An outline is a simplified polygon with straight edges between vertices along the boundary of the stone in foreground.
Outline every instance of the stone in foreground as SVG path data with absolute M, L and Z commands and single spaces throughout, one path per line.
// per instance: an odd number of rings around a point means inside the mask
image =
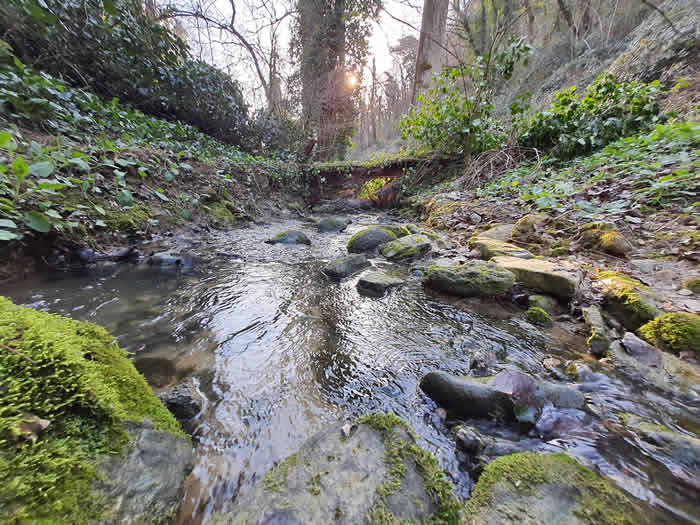
M 341 425 L 324 431 L 310 439 L 299 451 L 283 461 L 257 484 L 229 514 L 215 515 L 210 522 L 215 524 L 258 525 L 275 523 L 298 524 L 319 524 L 331 522 L 341 524 L 418 522 L 459 523 L 459 505 L 451 492 L 451 484 L 445 480 L 436 459 L 416 445 L 414 432 L 403 421 L 393 414 L 375 414 L 360 418 L 357 427 L 343 434 Z
M 338 280 L 348 277 L 357 272 L 371 265 L 365 256 L 361 254 L 350 254 L 350 255 L 336 259 L 323 268 L 322 272 L 330 278 Z
M 384 225 L 366 228 L 361 230 L 352 236 L 348 242 L 347 247 L 349 253 L 361 253 L 372 252 L 384 244 L 395 240 L 411 233 L 408 229 L 404 227 Z
M 564 453 L 550 454 L 524 452 L 501 457 L 489 464 L 484 470 L 465 508 L 462 525 L 560 524 L 565 525 L 601 525 L 649 523 L 627 496 L 609 482 Z
M 271 244 L 300 244 L 311 245 L 311 241 L 305 233 L 295 230 L 290 230 L 288 231 L 284 231 L 279 233 L 273 237 L 265 241 L 266 243 Z
M 561 299 L 567 300 L 573 297 L 578 288 L 578 277 L 573 273 L 565 270 L 553 263 L 545 260 L 535 259 L 524 259 L 507 256 L 493 257 L 492 262 L 515 274 L 517 281 L 530 289 L 555 296 Z
M 431 266 L 423 277 L 424 286 L 438 290 L 445 293 L 466 297 L 497 296 L 507 293 L 514 285 L 515 277 L 513 273 L 493 263 L 476 261 L 471 261 L 462 265 L 448 267 L 436 266 Z
M 430 252 L 432 247 L 429 237 L 422 234 L 412 234 L 390 242 L 381 247 L 381 254 L 388 259 L 395 261 L 407 260 L 420 257 Z
M 362 294 L 377 297 L 383 296 L 390 288 L 398 286 L 402 284 L 403 280 L 391 276 L 379 271 L 371 271 L 361 276 L 357 284 L 357 289 Z

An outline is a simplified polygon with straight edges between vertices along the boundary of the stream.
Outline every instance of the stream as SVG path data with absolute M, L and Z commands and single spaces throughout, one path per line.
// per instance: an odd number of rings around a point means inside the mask
M 357 276 L 339 283 L 329 281 L 319 271 L 326 261 L 346 255 L 345 243 L 354 232 L 387 217 L 370 214 L 356 217 L 345 233 L 320 234 L 313 225 L 297 220 L 284 220 L 237 230 L 161 239 L 154 244 L 193 255 L 196 261 L 191 271 L 160 269 L 141 264 L 103 264 L 85 270 L 45 275 L 8 287 L 1 293 L 24 305 L 103 325 L 133 357 L 134 363 L 158 394 L 192 376 L 205 402 L 195 426 L 196 458 L 179 517 L 179 523 L 205 523 L 212 513 L 232 509 L 236 500 L 283 458 L 296 451 L 312 434 L 341 421 L 374 411 L 395 411 L 417 431 L 423 447 L 435 453 L 462 498 L 467 498 L 474 483 L 461 465 L 454 440 L 434 404 L 417 387 L 422 375 L 437 369 L 464 376 L 481 356 L 491 356 L 499 366 L 515 365 L 536 377 L 552 379 L 541 363 L 546 356 L 565 362 L 585 352 L 585 341 L 572 324 L 543 332 L 514 315 L 516 308 L 494 304 L 483 307 L 425 292 L 411 266 L 389 263 L 378 256 L 372 264 L 406 280 L 403 286 L 380 298 L 363 297 L 356 289 Z M 630 411 L 685 434 L 699 431 L 699 407 L 682 395 L 672 396 L 612 372 L 586 395 L 595 413 L 585 420 L 575 419 L 545 437 L 551 447 L 567 450 L 607 476 L 648 508 L 656 523 L 700 523 L 697 511 L 698 492 L 673 477 L 668 461 L 658 458 L 633 436 L 611 431 L 605 415 Z M 303 230 L 312 238 L 312 246 L 267 245 L 264 240 L 287 228 Z M 486 421 L 469 422 L 491 436 L 518 441 L 517 431 Z

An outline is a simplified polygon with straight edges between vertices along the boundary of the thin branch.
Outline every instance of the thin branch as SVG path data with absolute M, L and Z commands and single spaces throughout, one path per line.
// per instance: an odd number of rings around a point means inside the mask
M 1 347 L 7 350 L 25 360 L 33 364 L 38 364 L 37 361 L 32 360 L 32 359 L 16 350 L 4 344 L 0 343 L 0 347 Z
M 662 11 L 659 7 L 647 0 L 640 0 L 643 4 L 658 12 L 677 34 L 680 32 L 669 18 L 664 11 Z

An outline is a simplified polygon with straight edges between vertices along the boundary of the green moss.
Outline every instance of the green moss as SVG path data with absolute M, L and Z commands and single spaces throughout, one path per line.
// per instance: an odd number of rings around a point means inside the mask
M 361 417 L 358 422 L 369 426 L 381 434 L 385 448 L 384 460 L 387 470 L 385 482 L 377 491 L 378 498 L 369 512 L 365 521 L 369 523 L 401 523 L 386 508 L 386 498 L 401 489 L 401 481 L 406 471 L 406 461 L 413 461 L 422 477 L 426 491 L 437 500 L 437 513 L 428 520 L 429 523 L 459 523 L 460 505 L 453 493 L 453 486 L 446 478 L 435 457 L 414 443 L 402 439 L 400 434 L 408 434 L 411 441 L 415 441 L 415 433 L 402 419 L 392 413 L 376 413 Z
M 234 215 L 226 205 L 225 203 L 217 202 L 208 206 L 208 214 L 215 220 L 227 224 L 233 223 L 235 219 Z
M 321 491 L 321 487 L 320 483 L 321 479 L 321 473 L 316 473 L 310 477 L 307 481 L 307 489 L 311 494 L 316 496 L 320 495 Z
M 265 489 L 272 492 L 280 493 L 287 487 L 287 479 L 290 469 L 301 463 L 301 456 L 298 452 L 289 456 L 263 478 L 262 482 Z
M 110 229 L 121 233 L 132 234 L 144 229 L 148 226 L 148 220 L 151 218 L 147 209 L 142 206 L 134 206 L 124 211 L 116 211 L 108 212 L 105 221 L 107 225 Z
M 661 348 L 675 352 L 690 351 L 700 353 L 700 316 L 689 313 L 669 313 L 661 316 L 639 328 L 639 335 L 650 343 Z
M 648 288 L 638 281 L 624 274 L 609 271 L 600 273 L 595 277 L 604 283 L 605 307 L 622 322 L 625 327 L 630 330 L 636 330 L 643 324 L 659 316 L 661 312 L 644 297 L 649 294 Z
M 3 402 L 0 406 L 0 523 L 65 523 L 80 524 L 100 518 L 101 502 L 91 496 L 93 483 L 97 476 L 96 463 L 102 454 L 118 454 L 129 437 L 123 422 L 150 419 L 158 429 L 182 435 L 178 423 L 152 392 L 149 386 L 111 336 L 99 326 L 16 306 L 0 296 L 0 380 Z M 24 441 L 19 426 L 33 415 L 50 421 L 50 427 L 38 434 L 35 443 Z
M 551 326 L 553 321 L 551 317 L 544 309 L 537 307 L 529 307 L 525 314 L 526 319 L 530 322 L 537 325 L 546 326 Z
M 576 487 L 581 494 L 574 513 L 587 523 L 599 525 L 605 524 L 618 525 L 638 523 L 632 504 L 623 493 L 608 482 L 564 453 L 552 454 L 541 454 L 530 452 L 525 452 L 500 457 L 488 465 L 484 470 L 465 508 L 467 516 L 477 516 L 481 510 L 499 505 L 499 489 L 534 496 L 538 487 L 545 484 L 562 484 Z
M 696 277 L 687 280 L 683 282 L 683 287 L 688 289 L 692 291 L 697 294 L 700 294 L 700 277 Z
M 400 234 L 394 231 L 396 227 L 391 227 L 383 226 L 379 227 L 375 226 L 375 227 L 366 228 L 359 231 L 353 235 L 351 237 L 348 241 L 347 246 L 348 251 L 352 252 L 352 249 L 358 239 L 368 231 L 373 230 L 380 230 L 390 236 L 392 240 L 395 240 L 402 236 L 409 235 L 410 231 L 405 227 L 398 227 L 399 228 L 403 228 L 398 230 Z
M 625 238 L 619 233 L 613 231 L 601 234 L 599 239 L 601 248 L 606 251 L 614 250 L 615 246 Z

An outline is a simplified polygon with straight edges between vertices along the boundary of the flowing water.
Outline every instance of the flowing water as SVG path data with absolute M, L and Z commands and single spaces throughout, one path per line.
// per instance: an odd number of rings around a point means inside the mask
M 371 411 L 394 411 L 408 421 L 419 434 L 422 445 L 437 455 L 461 496 L 467 498 L 473 482 L 462 470 L 454 443 L 432 403 L 417 386 L 422 374 L 438 369 L 465 376 L 479 356 L 490 356 L 500 367 L 512 363 L 540 378 L 548 377 L 542 363 L 545 356 L 555 356 L 563 362 L 584 351 L 582 337 L 565 328 L 543 333 L 496 305 L 488 309 L 427 294 L 409 268 L 374 259 L 373 264 L 406 279 L 405 285 L 379 299 L 358 295 L 355 277 L 341 283 L 328 282 L 319 271 L 324 262 L 346 254 L 345 245 L 350 234 L 382 217 L 363 216 L 343 234 L 317 234 L 311 225 L 292 220 L 227 232 L 165 240 L 164 244 L 194 255 L 196 263 L 190 271 L 175 271 L 139 265 L 102 265 L 88 270 L 44 276 L 3 291 L 18 303 L 104 325 L 133 356 L 134 363 L 158 393 L 192 376 L 206 404 L 196 423 L 196 462 L 178 520 L 182 523 L 204 523 L 213 511 L 225 510 L 280 460 L 292 453 L 317 430 Z M 589 393 L 591 403 L 602 418 L 574 414 L 564 430 L 553 431 L 550 447 L 566 448 L 609 477 L 648 506 L 658 523 L 697 523 L 697 491 L 677 482 L 666 463 L 646 451 L 643 444 L 624 434 L 610 432 L 603 422 L 607 413 L 634 412 L 681 431 L 697 430 L 698 408 L 681 396 L 674 398 L 624 378 L 610 376 Z M 282 229 L 305 229 L 313 241 L 312 247 L 269 245 L 262 242 Z M 517 432 L 484 421 L 472 423 L 487 433 L 518 441 Z

